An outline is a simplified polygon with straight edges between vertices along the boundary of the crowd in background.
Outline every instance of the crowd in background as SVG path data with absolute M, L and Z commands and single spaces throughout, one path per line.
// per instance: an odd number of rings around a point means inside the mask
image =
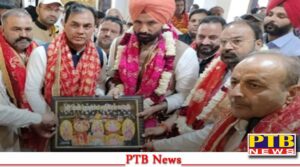
M 13 1 L 0 0 L 1 27 L 0 41 L 0 151 L 49 151 L 49 140 L 56 131 L 57 119 L 50 108 L 53 96 L 111 96 L 116 99 L 123 95 L 127 96 L 138 95 L 143 97 L 144 109 L 138 115 L 144 122 L 146 143 L 142 148 L 149 151 L 246 151 L 246 133 L 300 133 L 299 118 L 300 114 L 298 81 L 300 77 L 299 72 L 300 41 L 299 34 L 300 23 L 299 4 L 294 0 L 271 0 L 268 7 L 258 7 L 241 16 L 237 16 L 233 22 L 227 23 L 223 17 L 225 10 L 219 5 L 208 10 L 193 4 L 187 12 L 185 0 L 152 0 L 148 3 L 144 0 L 129 0 L 130 20 L 124 18 L 118 9 L 112 8 L 103 12 L 75 1 L 64 4 L 59 0 L 40 0 L 36 7 L 18 8 Z M 86 139 L 73 141 L 78 144 Z M 15 133 L 17 129 L 21 129 L 20 133 Z

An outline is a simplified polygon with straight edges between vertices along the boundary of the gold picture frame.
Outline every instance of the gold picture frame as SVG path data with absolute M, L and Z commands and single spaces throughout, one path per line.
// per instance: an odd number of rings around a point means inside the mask
M 137 116 L 138 112 L 142 111 L 142 96 L 124 96 L 116 100 L 109 97 L 53 97 L 53 101 L 52 110 L 54 111 L 58 121 L 55 134 L 51 143 L 51 151 L 139 151 L 144 143 L 142 135 L 144 133 L 143 120 Z

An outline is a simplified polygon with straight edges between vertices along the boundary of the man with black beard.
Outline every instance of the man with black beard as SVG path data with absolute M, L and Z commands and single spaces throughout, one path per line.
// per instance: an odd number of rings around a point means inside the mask
M 162 117 L 158 117 L 156 113 L 166 114 L 180 107 L 195 83 L 198 76 L 199 67 L 196 54 L 194 50 L 182 42 L 177 40 L 175 35 L 174 28 L 167 24 L 175 12 L 175 0 L 153 0 L 149 1 L 141 0 L 129 0 L 130 15 L 133 22 L 133 26 L 132 30 L 127 32 L 119 39 L 114 42 L 111 47 L 109 61 L 109 73 L 111 77 L 109 82 L 110 90 L 108 94 L 118 98 L 120 94 L 128 95 L 139 95 L 144 97 L 144 111 L 139 113 L 139 116 L 145 118 L 145 127 L 156 126 Z
M 292 25 L 288 16 L 284 8 L 284 7 L 279 5 L 268 11 L 267 15 L 264 20 L 264 29 L 267 34 L 266 42 L 269 49 L 275 49 L 280 50 L 280 52 L 286 55 L 291 56 L 299 56 L 300 54 L 300 39 L 295 36 L 292 30 Z
M 218 51 L 220 47 L 220 36 L 226 23 L 226 22 L 222 17 L 216 16 L 208 16 L 202 20 L 198 29 L 196 36 L 195 45 L 196 43 L 195 50 L 196 50 L 200 66 L 199 73 L 201 74 L 209 63 L 211 62 L 214 57 L 219 55 Z

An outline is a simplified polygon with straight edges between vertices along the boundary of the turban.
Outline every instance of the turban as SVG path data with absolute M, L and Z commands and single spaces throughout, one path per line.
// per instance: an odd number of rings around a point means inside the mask
M 163 24 L 167 23 L 173 16 L 175 11 L 176 6 L 175 4 L 175 0 L 130 0 L 129 3 L 129 10 L 132 20 L 135 21 L 140 14 L 144 12 L 152 17 L 156 20 Z
M 283 5 L 284 9 L 285 9 L 290 20 L 292 25 L 296 28 L 300 27 L 300 5 L 299 0 L 270 0 L 270 1 L 267 8 L 267 12 L 268 12 L 275 7 L 281 5 Z

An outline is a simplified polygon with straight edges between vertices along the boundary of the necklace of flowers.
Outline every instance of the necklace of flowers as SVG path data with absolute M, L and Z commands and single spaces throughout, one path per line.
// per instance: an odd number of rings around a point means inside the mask
M 144 96 L 144 108 L 150 107 L 151 105 L 159 103 L 164 100 L 167 90 L 171 81 L 175 58 L 176 52 L 175 41 L 178 35 L 174 31 L 171 26 L 164 24 L 162 34 L 159 38 L 157 48 L 157 52 L 153 59 L 149 61 L 146 69 L 143 74 L 141 84 L 138 91 L 136 91 L 137 78 L 139 73 L 138 64 L 139 46 L 137 38 L 134 33 L 132 28 L 128 30 L 125 34 L 117 48 L 116 60 L 113 68 L 118 71 L 121 80 L 123 84 L 120 85 L 124 87 L 124 94 L 129 95 L 139 94 Z
M 209 100 L 208 104 L 204 106 L 202 112 L 200 110 L 200 113 L 196 116 L 196 120 L 204 120 L 209 119 L 209 115 L 213 110 L 225 97 L 227 93 L 227 87 L 228 89 L 230 83 L 230 79 L 227 79 L 225 83 L 222 88 L 218 90 L 216 94 Z M 204 82 L 205 78 L 209 76 L 213 76 L 213 69 L 220 68 L 225 68 L 224 64 L 221 61 L 220 57 L 216 57 L 210 64 L 205 71 L 201 74 L 199 79 L 196 84 L 197 85 L 198 85 Z M 180 134 L 181 134 L 194 131 L 194 129 L 187 124 L 187 116 L 179 116 L 176 121 L 177 127 Z M 187 98 L 184 104 L 184 106 L 188 106 L 190 104 L 191 100 L 196 98 L 198 101 L 204 100 L 205 92 L 202 90 L 198 91 L 198 95 L 196 92 L 197 92 L 197 87 L 194 87 L 193 89 Z

